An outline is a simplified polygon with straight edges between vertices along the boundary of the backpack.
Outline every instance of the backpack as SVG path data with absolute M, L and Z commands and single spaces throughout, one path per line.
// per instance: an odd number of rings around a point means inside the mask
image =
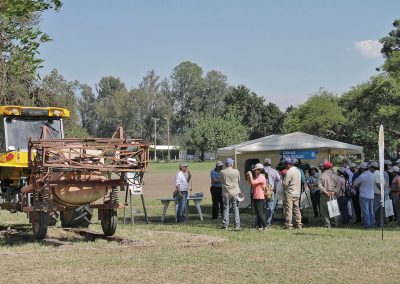
M 262 187 L 263 192 L 264 194 L 265 200 L 269 201 L 270 200 L 272 199 L 272 195 L 273 189 L 271 185 L 270 184 L 266 184 L 266 185 Z

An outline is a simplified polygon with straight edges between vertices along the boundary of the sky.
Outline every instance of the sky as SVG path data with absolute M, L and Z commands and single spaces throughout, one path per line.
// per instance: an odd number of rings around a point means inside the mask
M 392 31 L 393 20 L 400 17 L 400 0 L 374 1 L 370 0 L 334 1 L 308 0 L 299 1 L 245 0 L 141 0 L 65 0 L 60 12 L 48 11 L 42 16 L 41 29 L 52 37 L 53 41 L 42 45 L 39 56 L 45 60 L 44 67 L 40 72 L 42 76 L 56 68 L 67 80 L 76 80 L 94 87 L 104 75 L 119 77 L 129 88 L 136 87 L 146 73 L 153 69 L 162 78 L 170 76 L 173 68 L 183 61 L 191 61 L 202 67 L 204 73 L 213 70 L 218 70 L 227 76 L 229 84 L 235 86 L 243 84 L 270 102 L 276 103 L 283 111 L 289 105 L 295 106 L 306 101 L 308 97 L 322 88 L 339 95 L 376 74 L 375 68 L 381 66 L 383 61 L 378 40 Z

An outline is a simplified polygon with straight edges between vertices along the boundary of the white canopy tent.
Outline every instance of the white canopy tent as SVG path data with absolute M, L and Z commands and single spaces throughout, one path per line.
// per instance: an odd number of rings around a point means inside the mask
M 249 190 L 245 180 L 245 164 L 247 160 L 253 159 L 258 160 L 263 163 L 264 159 L 268 157 L 272 159 L 272 165 L 276 167 L 285 152 L 289 152 L 304 151 L 310 154 L 302 158 L 298 155 L 302 162 L 306 162 L 312 165 L 316 165 L 321 160 L 329 160 L 332 154 L 339 154 L 343 155 L 352 154 L 362 154 L 363 147 L 332 140 L 300 132 L 290 133 L 291 134 L 272 135 L 249 141 L 217 149 L 217 159 L 222 161 L 228 157 L 235 160 L 235 167 L 240 171 L 241 177 L 241 182 L 240 186 L 245 196 Z M 249 198 L 246 198 L 247 202 L 242 202 L 241 207 L 248 206 Z

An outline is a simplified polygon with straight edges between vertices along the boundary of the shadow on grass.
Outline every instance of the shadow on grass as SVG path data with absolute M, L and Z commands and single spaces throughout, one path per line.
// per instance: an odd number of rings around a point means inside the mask
M 194 206 L 189 206 L 189 218 L 182 226 L 201 229 L 201 228 L 218 229 L 221 227 L 221 216 L 216 220 L 211 218 L 212 205 L 210 204 L 201 205 L 204 221 L 199 220 L 198 212 Z M 173 214 L 173 210 L 174 206 L 173 205 L 169 207 L 165 221 L 161 223 L 162 206 L 159 207 L 159 215 L 148 216 L 150 226 L 159 225 L 174 227 L 178 225 Z M 319 228 L 324 229 L 320 217 L 315 217 L 311 208 L 306 209 L 302 210 L 303 218 L 302 220 L 304 228 Z M 240 214 L 241 224 L 242 228 L 255 228 L 255 216 L 252 212 L 251 208 L 249 208 Z M 274 214 L 273 223 L 273 227 L 280 228 L 284 223 L 284 216 L 281 209 L 277 209 Z M 361 224 L 353 224 L 353 223 L 345 225 L 341 224 L 339 219 L 339 225 L 330 230 L 341 229 L 346 229 L 366 231 Z M 135 214 L 134 217 L 135 224 L 146 225 L 145 221 L 144 214 Z M 400 229 L 395 223 L 390 223 L 384 226 L 384 231 L 399 231 Z M 310 233 L 302 231 L 296 231 L 295 234 L 312 236 L 327 235 L 325 230 L 319 234 L 320 233 Z M 131 224 L 129 212 L 127 212 L 126 223 L 127 225 Z M 231 209 L 230 216 L 230 223 L 232 224 L 233 220 L 232 211 Z M 123 218 L 120 214 L 119 216 L 119 220 L 122 225 Z M 382 229 L 378 227 L 371 231 L 378 231 Z

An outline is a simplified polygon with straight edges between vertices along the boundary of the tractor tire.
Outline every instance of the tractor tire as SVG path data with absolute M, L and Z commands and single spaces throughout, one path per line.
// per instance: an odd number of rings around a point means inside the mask
M 39 211 L 37 212 L 32 212 L 33 216 L 32 225 L 33 234 L 36 239 L 41 240 L 45 238 L 47 234 L 47 232 L 49 221 L 49 212 Z
M 113 236 L 116 230 L 118 219 L 117 215 L 117 211 L 114 209 L 103 209 L 103 211 L 101 215 L 101 224 L 103 232 L 105 236 Z
M 82 206 L 71 208 L 66 209 L 66 210 L 61 212 L 60 215 L 61 225 L 64 229 L 66 227 L 77 228 L 79 227 L 84 228 L 88 228 L 91 223 L 91 221 L 93 213 L 93 209 L 88 205 L 82 205 Z

